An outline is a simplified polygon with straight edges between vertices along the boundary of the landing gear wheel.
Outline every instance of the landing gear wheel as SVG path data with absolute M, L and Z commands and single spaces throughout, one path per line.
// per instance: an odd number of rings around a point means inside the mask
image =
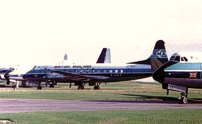
M 38 85 L 37 90 L 41 90 L 42 88 L 43 87 L 39 86 Z
M 10 81 L 7 81 L 6 84 L 9 85 L 10 85 Z
M 83 90 L 84 88 L 84 86 L 78 86 L 78 90 Z
M 187 98 L 185 97 L 179 97 L 178 99 L 178 103 L 181 104 L 186 104 L 187 102 Z
M 94 86 L 94 90 L 99 90 L 101 88 L 98 86 Z

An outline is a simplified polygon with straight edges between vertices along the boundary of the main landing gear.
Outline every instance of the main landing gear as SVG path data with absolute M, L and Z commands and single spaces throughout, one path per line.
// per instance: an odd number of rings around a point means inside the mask
M 78 90 L 83 90 L 84 88 L 85 83 L 84 85 L 84 83 L 80 83 L 78 87 Z
M 37 90 L 41 90 L 42 89 L 41 82 L 39 82 L 37 88 Z
M 95 87 L 94 85 L 94 90 L 99 90 L 100 88 L 101 83 L 99 82 L 100 83 L 96 83 Z
M 55 81 L 50 81 L 52 82 L 49 87 L 55 88 L 54 87 L 56 84 L 57 86 L 57 82 Z
M 94 86 L 94 90 L 99 90 L 100 88 L 100 86 Z
M 188 87 L 185 94 L 185 92 L 181 92 L 181 97 L 178 98 L 178 103 L 181 104 L 185 104 L 189 101 L 187 99 L 188 91 Z

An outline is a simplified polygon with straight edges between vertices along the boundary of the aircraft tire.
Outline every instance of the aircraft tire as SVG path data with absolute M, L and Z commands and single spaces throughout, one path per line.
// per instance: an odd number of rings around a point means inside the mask
M 10 81 L 7 81 L 6 84 L 9 85 L 10 85 Z
M 181 98 L 183 99 L 183 104 L 186 104 L 187 102 L 187 98 L 185 97 Z
M 39 86 L 38 85 L 37 90 L 41 90 L 42 88 L 43 87 Z
M 178 103 L 181 104 L 186 104 L 187 102 L 187 98 L 185 97 L 179 97 L 178 99 Z
M 84 86 L 78 86 L 78 90 L 83 90 L 84 88 Z
M 101 88 L 98 86 L 94 86 L 94 90 L 99 90 Z

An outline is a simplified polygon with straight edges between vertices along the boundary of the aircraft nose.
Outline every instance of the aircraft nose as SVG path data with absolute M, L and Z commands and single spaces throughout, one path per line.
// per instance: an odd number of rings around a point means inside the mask
M 26 79 L 26 74 L 25 74 L 21 77 L 24 79 Z

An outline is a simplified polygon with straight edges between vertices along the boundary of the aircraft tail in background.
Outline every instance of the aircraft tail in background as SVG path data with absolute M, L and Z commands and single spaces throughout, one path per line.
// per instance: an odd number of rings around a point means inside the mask
M 109 48 L 103 48 L 101 53 L 96 63 L 98 64 L 99 63 L 111 63 L 111 59 L 110 50 Z
M 126 63 L 129 64 L 141 64 L 150 65 L 153 67 L 151 68 L 155 70 L 157 69 L 161 66 L 168 61 L 167 52 L 166 54 L 165 44 L 164 46 L 165 42 L 162 40 L 158 40 L 156 43 L 153 51 L 152 54 L 148 59 L 140 61 Z

